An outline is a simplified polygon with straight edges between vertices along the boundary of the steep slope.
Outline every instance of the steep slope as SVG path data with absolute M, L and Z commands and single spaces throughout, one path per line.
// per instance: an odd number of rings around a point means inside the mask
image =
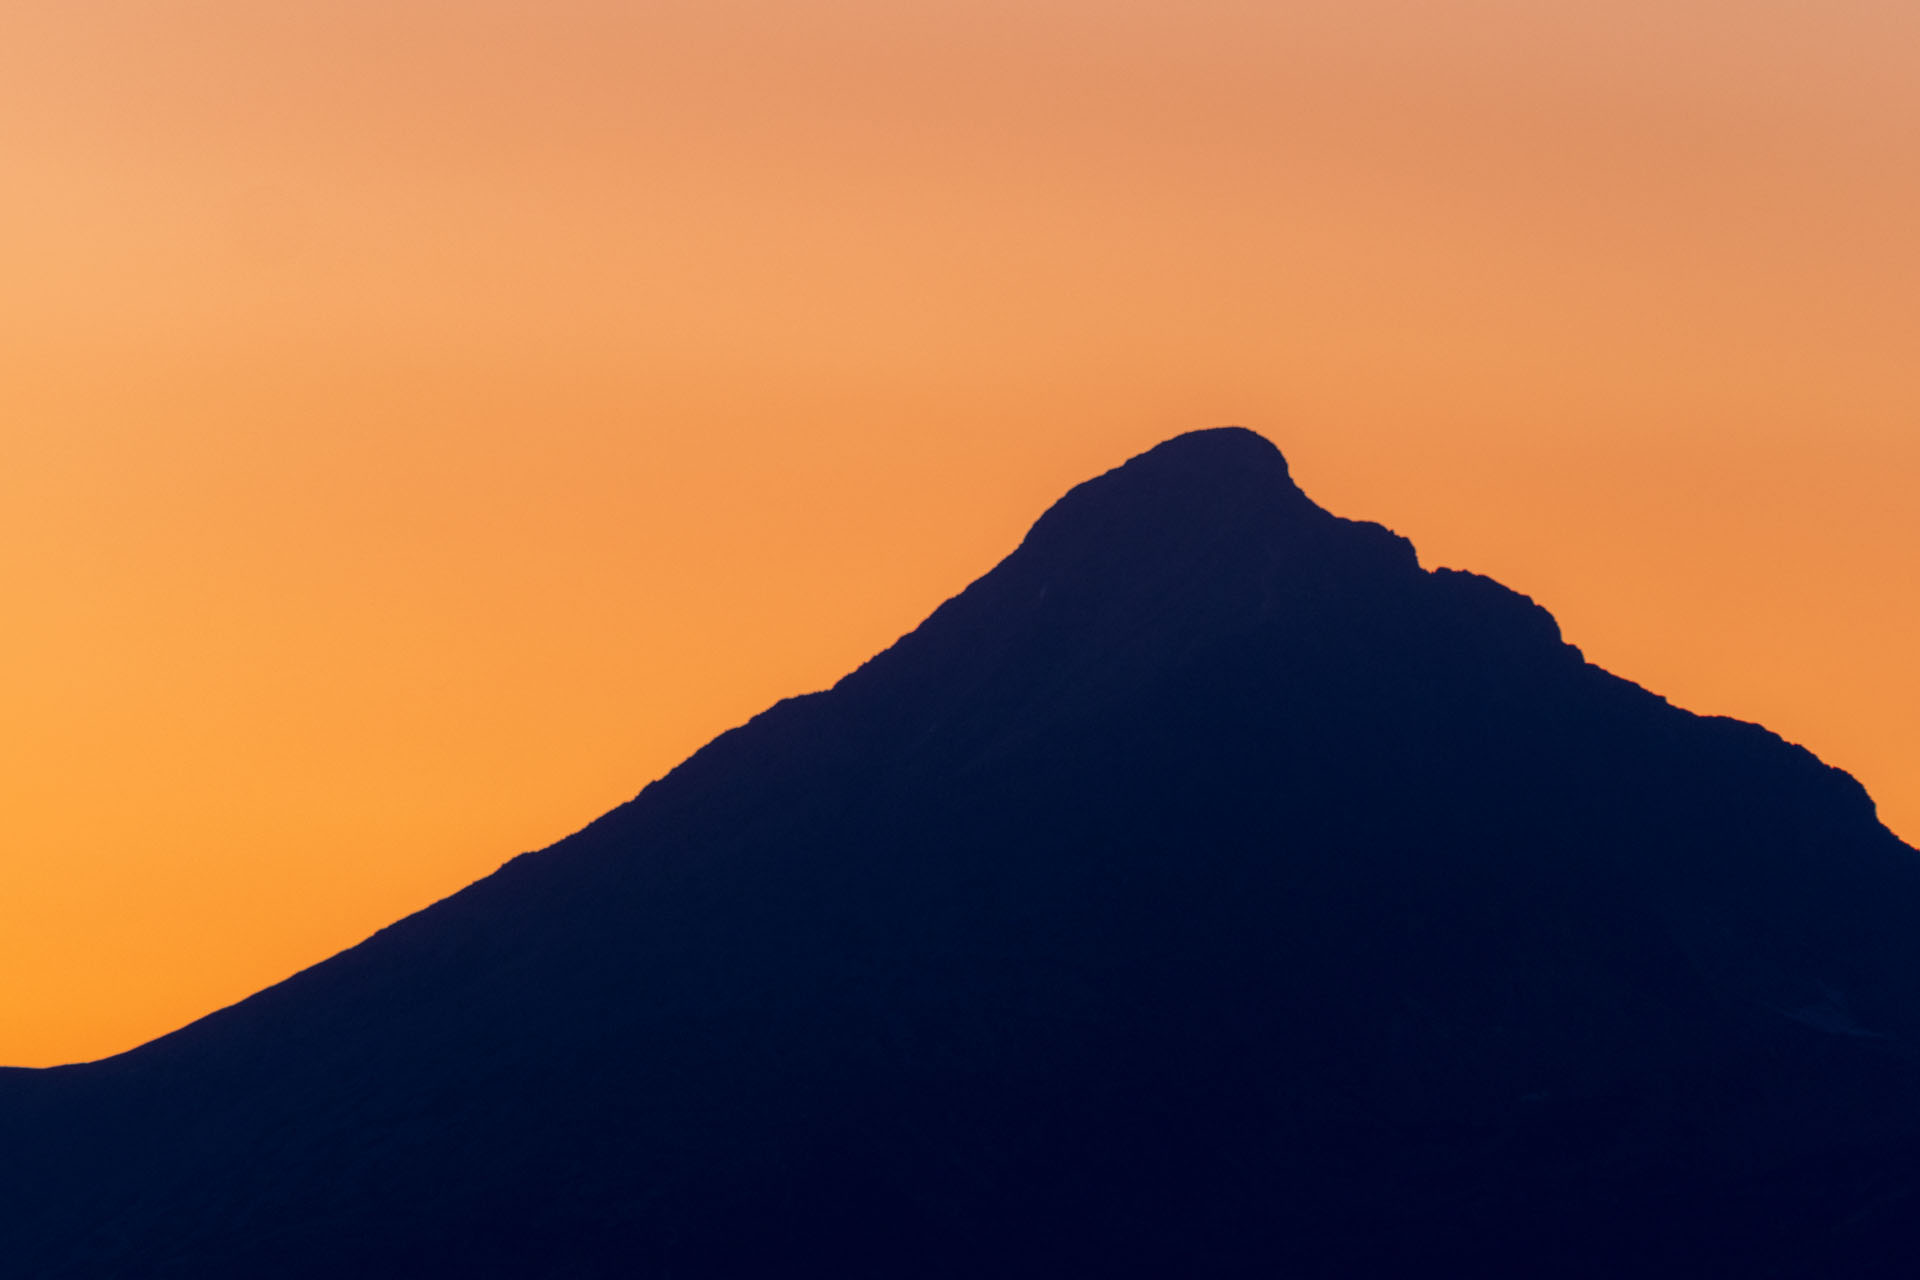
M 1066 495 L 1005 562 L 830 691 L 780 703 L 586 829 L 245 1003 L 101 1064 L 0 1076 L 0 1273 L 28 1276 L 418 1276 L 1202 1274 L 1456 1265 L 1572 1274 L 1837 1271 L 1893 1256 L 1920 1101 L 1920 865 L 1850 778 L 1754 726 L 1692 716 L 1585 663 L 1538 606 L 1474 574 L 1423 571 L 1403 539 L 1319 510 L 1262 438 L 1230 428 L 1181 436 Z

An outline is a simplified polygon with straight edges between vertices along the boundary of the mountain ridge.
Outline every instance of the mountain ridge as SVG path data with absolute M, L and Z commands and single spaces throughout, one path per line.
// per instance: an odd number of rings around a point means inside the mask
M 275 987 L 116 1059 L 0 1079 L 0 1130 L 16 1153 L 0 1221 L 32 1276 L 402 1274 L 452 1266 L 475 1275 L 732 1274 L 784 1260 L 847 1274 L 1142 1273 L 1201 1255 L 1200 1273 L 1472 1258 L 1484 1268 L 1580 1258 L 1686 1275 L 1731 1221 L 1754 1237 L 1731 1265 L 1827 1267 L 1902 1160 L 1873 1153 L 1920 1135 L 1920 868 L 1852 779 L 1755 725 L 1695 716 L 1586 662 L 1542 607 L 1485 577 L 1420 567 L 1410 543 L 1380 526 L 1330 515 L 1298 490 L 1278 449 L 1250 431 L 1219 429 L 1178 437 L 1068 492 L 1005 560 L 831 689 L 778 702 L 583 829 Z M 1826 1184 L 1801 1171 L 1823 1160 L 1855 1170 Z

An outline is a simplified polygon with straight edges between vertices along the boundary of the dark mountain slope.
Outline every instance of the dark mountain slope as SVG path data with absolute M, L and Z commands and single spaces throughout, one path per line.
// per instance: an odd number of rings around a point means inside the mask
M 1586 664 L 1533 603 L 1473 574 L 1422 571 L 1403 539 L 1323 513 L 1292 485 L 1278 451 L 1250 432 L 1184 435 L 1067 494 L 1006 561 L 831 691 L 779 703 L 591 826 L 280 986 L 126 1055 L 93 1065 L 0 1075 L 0 1273 L 28 1276 L 600 1276 L 1372 1273 L 1464 1267 L 1532 1274 L 1843 1274 L 1897 1258 L 1920 1169 L 1920 866 L 1850 778 L 1752 725 L 1695 717 Z

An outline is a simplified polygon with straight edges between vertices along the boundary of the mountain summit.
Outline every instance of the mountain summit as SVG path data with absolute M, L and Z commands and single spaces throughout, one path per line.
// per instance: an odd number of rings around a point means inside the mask
M 831 690 L 778 703 L 587 828 L 252 999 L 106 1062 L 0 1077 L 0 1274 L 34 1277 L 1436 1275 L 1863 1275 L 1920 1255 L 1909 1227 L 1920 1160 L 1920 857 L 1885 830 L 1856 782 L 1752 724 L 1694 716 L 1588 664 L 1538 605 L 1476 574 L 1423 570 L 1405 539 L 1317 508 L 1260 436 L 1229 428 L 1180 436 L 1067 493 L 1005 561 Z

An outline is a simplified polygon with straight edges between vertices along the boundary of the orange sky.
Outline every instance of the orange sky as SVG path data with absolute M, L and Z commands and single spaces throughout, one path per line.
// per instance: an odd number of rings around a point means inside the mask
M 1545 602 L 1590 657 L 1693 708 L 1760 720 L 1862 778 L 1898 832 L 1920 829 L 1920 15 L 1908 0 L 1482 0 L 1099 0 L 274 0 L 15 0 L 0 15 L 0 1062 L 42 1064 L 113 1053 L 244 995 L 582 824 L 776 697 L 828 684 L 992 564 L 1064 488 L 1179 430 L 1237 421 L 1276 440 L 1315 499 L 1411 535 L 1426 562 L 1484 570 Z

